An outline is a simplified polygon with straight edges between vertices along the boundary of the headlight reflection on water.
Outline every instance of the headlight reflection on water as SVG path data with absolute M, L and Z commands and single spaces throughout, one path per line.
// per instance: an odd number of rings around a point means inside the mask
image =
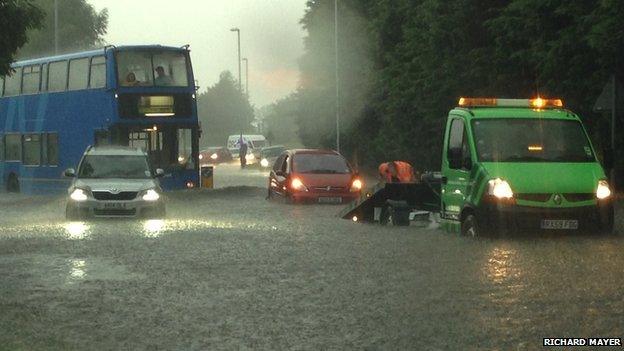
M 152 220 L 146 220 L 143 226 L 144 232 L 146 237 L 157 237 L 161 235 L 165 226 L 165 220 L 154 219 Z
M 82 222 L 70 222 L 66 224 L 65 225 L 65 230 L 67 234 L 70 239 L 82 239 L 89 235 L 88 234 L 89 227 L 86 223 Z

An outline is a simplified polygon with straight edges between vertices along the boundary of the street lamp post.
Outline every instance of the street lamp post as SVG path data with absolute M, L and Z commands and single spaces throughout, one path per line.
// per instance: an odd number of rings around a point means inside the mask
M 340 153 L 340 120 L 339 87 L 338 62 L 338 6 L 337 4 L 338 0 L 334 0 L 335 22 L 334 34 L 335 58 L 335 81 L 336 89 L 335 87 L 336 99 L 336 103 L 335 107 L 336 111 L 336 151 Z
M 55 55 L 59 54 L 58 53 L 58 1 L 54 0 L 54 45 Z
M 238 28 L 231 28 L 230 30 L 234 32 L 237 32 L 238 52 L 238 79 L 239 91 L 241 91 L 242 93 L 241 80 L 241 58 L 240 39 L 240 29 Z
M 245 89 L 245 93 L 248 99 L 249 97 L 249 85 L 248 66 L 248 59 L 246 58 L 242 58 L 243 61 L 245 61 L 245 74 L 246 80 Z

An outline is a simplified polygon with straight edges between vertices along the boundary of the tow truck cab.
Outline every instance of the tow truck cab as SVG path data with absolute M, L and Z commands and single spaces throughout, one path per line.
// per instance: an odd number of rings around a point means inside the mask
M 458 107 L 449 112 L 445 133 L 442 159 L 441 216 L 443 226 L 450 230 L 473 236 L 498 233 L 519 229 L 553 229 L 613 231 L 613 209 L 612 198 L 607 179 L 579 117 L 571 111 L 564 109 L 560 99 L 527 99 L 461 98 Z

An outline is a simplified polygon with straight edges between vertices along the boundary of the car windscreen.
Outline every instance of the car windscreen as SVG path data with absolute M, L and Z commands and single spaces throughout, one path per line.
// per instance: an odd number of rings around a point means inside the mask
M 140 156 L 114 155 L 88 155 L 83 159 L 78 172 L 78 178 L 115 178 L 138 179 L 146 179 L 151 177 L 151 175 L 146 157 Z
M 334 154 L 296 154 L 293 159 L 293 168 L 295 172 L 300 173 L 332 174 L 347 174 L 351 172 L 350 168 L 344 157 Z
M 285 150 L 285 148 L 270 148 L 266 149 L 263 149 L 261 152 L 261 157 L 269 158 L 272 157 L 277 157 L 282 154 Z
M 595 162 L 595 157 L 585 132 L 579 121 L 567 120 L 537 119 L 521 119 L 501 118 L 499 119 L 477 119 L 472 121 L 473 132 L 479 161 L 487 162 Z

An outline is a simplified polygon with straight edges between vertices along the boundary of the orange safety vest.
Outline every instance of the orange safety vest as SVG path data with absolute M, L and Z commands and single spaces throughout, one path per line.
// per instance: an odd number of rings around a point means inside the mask
M 394 164 L 397 171 L 396 178 L 390 172 L 389 163 L 384 163 L 379 166 L 379 172 L 382 179 L 389 183 L 397 183 L 395 182 L 404 183 L 409 183 L 415 181 L 414 172 L 412 167 L 409 163 L 402 161 L 393 161 Z

